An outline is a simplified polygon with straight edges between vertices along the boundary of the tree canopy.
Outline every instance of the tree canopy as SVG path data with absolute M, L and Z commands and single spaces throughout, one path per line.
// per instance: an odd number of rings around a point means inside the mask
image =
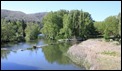
M 120 14 L 122 13 L 119 13 L 118 16 L 111 16 L 107 17 L 104 21 L 97 22 L 97 20 L 94 24 L 94 25 L 99 34 L 103 35 L 105 39 L 112 38 L 110 37 L 116 38 L 120 38 L 121 34 L 121 15 Z
M 72 38 L 80 39 L 78 38 L 84 39 L 85 37 L 85 39 L 93 37 L 96 37 L 97 35 L 101 35 L 106 39 L 113 37 L 116 38 L 121 38 L 121 13 L 115 16 L 111 16 L 107 17 L 104 21 L 94 21 L 91 16 L 91 14 L 82 10 L 73 10 L 67 11 L 69 10 L 60 9 L 62 10 L 52 12 L 54 11 L 49 12 L 43 17 L 42 22 L 43 23 L 35 22 L 26 22 L 23 20 L 17 20 L 15 21 L 7 20 L 3 18 L 1 20 L 1 42 L 19 41 L 29 40 L 33 40 L 37 38 L 38 34 L 42 33 L 43 34 L 44 34 L 46 38 L 51 39 L 74 39 Z
M 93 35 L 94 29 L 91 28 L 94 28 L 93 23 L 93 21 L 90 14 L 88 12 L 84 12 L 81 10 L 82 11 L 76 10 L 67 11 L 65 10 L 61 10 L 59 11 L 54 12 L 50 12 L 43 18 L 42 22 L 43 20 L 43 24 L 44 24 L 42 29 L 41 32 L 46 35 L 47 38 L 57 39 L 58 38 L 69 38 L 76 37 L 87 38 L 91 35 Z

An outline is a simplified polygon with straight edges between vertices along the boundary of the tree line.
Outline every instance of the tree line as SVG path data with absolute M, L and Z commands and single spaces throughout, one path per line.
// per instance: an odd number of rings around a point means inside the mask
M 52 11 L 47 13 L 43 18 L 41 23 L 29 22 L 24 22 L 23 20 L 19 21 L 8 21 L 5 19 L 1 19 L 1 42 L 19 41 L 23 41 L 27 40 L 27 41 L 36 39 L 40 33 L 44 34 L 46 38 L 51 39 L 70 39 L 74 38 L 78 39 L 81 38 L 86 39 L 99 36 L 100 35 L 107 39 L 111 38 L 113 35 L 113 38 L 121 38 L 121 13 L 120 13 L 116 16 L 111 16 L 107 17 L 104 21 L 94 21 L 91 16 L 92 15 L 87 12 L 82 11 L 84 10 L 69 10 L 71 11 L 65 10 L 61 10 L 57 11 Z
M 88 12 L 85 12 L 81 10 L 70 10 L 72 11 L 64 10 L 58 10 L 60 11 L 50 12 L 45 16 L 44 15 L 43 21 L 43 25 L 44 25 L 42 29 L 41 30 L 42 33 L 48 38 L 55 39 L 59 39 L 66 38 L 71 39 L 75 37 L 76 38 L 84 38 L 86 39 L 90 38 L 97 37 L 100 35 L 104 37 L 106 39 L 110 39 L 110 38 L 114 39 L 115 38 L 120 39 L 121 37 L 121 13 L 120 13 L 116 16 L 111 16 L 107 17 L 104 21 L 94 21 L 91 16 Z
M 99 34 L 100 35 L 104 35 L 102 36 L 106 39 L 114 38 L 112 39 L 117 39 L 117 40 L 121 38 L 121 13 L 119 13 L 119 14 L 115 16 L 111 16 L 107 17 L 104 21 L 98 21 L 100 22 L 96 21 L 94 24 L 94 25 Z
M 69 11 L 65 10 L 61 10 L 59 11 L 54 12 L 50 12 L 45 16 L 44 17 L 42 22 L 43 24 L 43 28 L 41 30 L 42 33 L 45 34 L 46 37 L 48 38 L 55 39 L 66 38 L 70 39 L 68 38 L 73 38 L 73 37 L 77 38 L 81 37 L 82 38 L 87 38 L 93 36 L 91 35 L 95 35 L 95 31 L 94 24 L 93 26 L 94 21 L 91 16 L 88 12 L 84 12 L 81 10 L 82 11 L 77 10 L 73 10 Z
M 24 22 L 23 20 L 19 21 L 8 21 L 5 19 L 1 19 L 1 40 L 2 44 L 4 42 L 19 41 L 17 42 L 22 41 L 28 40 L 27 41 L 36 39 L 38 34 L 40 33 L 40 25 L 36 23 L 30 22 Z

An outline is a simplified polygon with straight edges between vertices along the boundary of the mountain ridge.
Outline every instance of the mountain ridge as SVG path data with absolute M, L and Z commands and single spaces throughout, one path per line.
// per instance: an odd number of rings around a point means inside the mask
M 43 17 L 49 12 L 41 12 L 35 13 L 27 14 L 21 11 L 16 11 L 4 9 L 1 9 L 1 19 L 4 19 L 12 21 L 23 20 L 26 22 L 41 22 Z

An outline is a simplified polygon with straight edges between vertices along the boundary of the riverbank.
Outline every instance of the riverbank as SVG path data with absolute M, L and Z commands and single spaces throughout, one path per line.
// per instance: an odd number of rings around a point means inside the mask
M 114 42 L 107 42 L 102 39 L 91 39 L 84 41 L 77 45 L 76 44 L 70 47 L 68 51 L 67 50 L 68 56 L 72 61 L 81 66 L 85 65 L 84 66 L 87 68 L 85 69 L 94 70 L 114 70 L 118 69 L 116 70 L 121 70 L 121 45 L 118 45 Z

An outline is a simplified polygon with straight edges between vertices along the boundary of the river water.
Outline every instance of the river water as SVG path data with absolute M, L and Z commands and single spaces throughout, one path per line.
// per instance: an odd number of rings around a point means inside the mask
M 69 42 L 61 43 L 53 45 L 45 46 L 41 48 L 38 48 L 34 49 L 33 46 L 34 45 L 36 44 L 38 46 L 51 43 L 53 41 L 47 40 L 43 40 L 39 39 L 41 40 L 37 40 L 29 42 L 22 42 L 14 44 L 10 43 L 7 44 L 3 46 L 1 46 L 1 70 L 85 70 L 85 68 L 83 67 L 81 67 L 73 63 L 66 55 L 67 50 L 68 50 L 71 45 L 71 43 Z M 54 41 L 53 42 L 54 44 Z M 6 50 L 3 50 L 4 49 Z

